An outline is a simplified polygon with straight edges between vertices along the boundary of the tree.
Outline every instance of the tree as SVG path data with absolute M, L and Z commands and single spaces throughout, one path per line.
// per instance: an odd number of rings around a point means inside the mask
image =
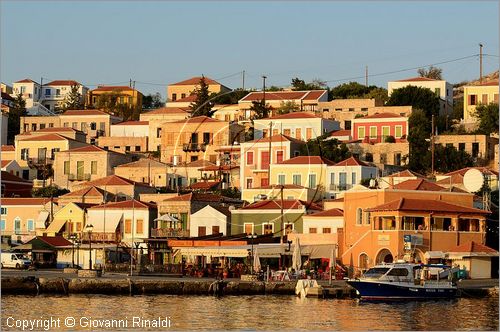
M 389 98 L 387 89 L 379 87 L 375 87 L 371 86 L 371 90 L 369 92 L 362 96 L 362 98 L 367 99 L 374 99 L 382 101 L 384 104 Z
M 20 118 L 26 115 L 26 103 L 22 96 L 21 92 L 15 97 L 13 106 L 9 109 L 8 120 L 8 132 L 7 134 L 8 142 L 13 142 L 16 135 L 20 133 Z
M 351 156 L 349 150 L 345 144 L 340 142 L 336 139 L 332 139 L 324 140 L 329 137 L 327 133 L 326 135 L 309 140 L 306 144 L 301 147 L 300 154 L 308 156 L 320 156 L 334 162 L 339 162 Z
M 35 197 L 57 197 L 64 194 L 69 193 L 69 190 L 65 189 L 61 189 L 56 186 L 52 185 L 41 188 L 37 188 L 32 190 L 32 196 Z
M 425 173 L 429 168 L 430 164 L 427 156 L 430 144 L 426 139 L 430 138 L 431 128 L 431 124 L 422 110 L 414 110 L 409 119 L 409 128 L 410 128 L 408 136 L 409 148 L 409 161 L 408 165 L 411 170 L 420 173 Z
M 264 101 L 262 100 L 260 101 L 252 101 L 252 105 L 249 109 L 254 112 L 254 118 L 257 119 L 261 119 L 266 118 L 269 116 L 269 112 L 270 108 L 266 105 L 264 105 Z
M 311 82 L 307 83 L 305 81 L 300 79 L 296 77 L 292 79 L 291 83 L 292 87 L 292 90 L 296 91 L 313 90 L 318 90 L 327 89 L 326 82 L 322 80 L 317 78 L 312 80 Z
M 433 79 L 438 80 L 442 80 L 442 69 L 431 65 L 427 71 L 425 68 L 421 68 L 417 71 L 420 77 L 424 77 Z
M 425 115 L 428 119 L 430 121 L 432 115 L 438 115 L 440 106 L 439 101 L 439 97 L 433 92 L 427 88 L 423 88 L 409 85 L 398 89 L 393 90 L 392 94 L 386 104 L 386 105 L 391 106 L 412 106 L 413 110 L 418 109 L 423 110 Z
M 283 91 L 283 88 L 282 88 L 275 86 L 269 86 L 271 87 L 266 87 L 266 91 Z
M 96 103 L 94 106 L 95 108 L 103 110 L 106 112 L 123 118 L 124 121 L 129 120 L 138 120 L 138 115 L 135 111 L 134 106 L 127 103 L 119 103 L 121 95 L 116 92 L 110 92 L 108 93 L 104 93 L 99 96 Z
M 142 101 L 142 105 L 143 109 L 155 109 L 160 108 L 164 106 L 164 102 L 162 100 L 161 94 L 157 92 L 154 94 L 150 94 L 146 96 L 143 97 Z
M 79 84 L 75 84 L 71 86 L 71 91 L 67 94 L 63 103 L 63 110 L 75 110 L 82 109 L 82 96 L 79 91 L 80 86 Z
M 479 119 L 478 132 L 479 133 L 488 135 L 492 133 L 499 133 L 499 105 L 495 103 L 491 103 L 487 105 L 482 104 L 476 107 L 475 116 Z
M 300 110 L 299 105 L 298 105 L 293 101 L 288 101 L 284 102 L 281 102 L 280 106 L 281 107 L 277 108 L 277 113 L 280 114 L 286 114 L 291 112 L 295 112 Z
M 205 79 L 203 74 L 199 82 L 199 86 L 195 92 L 196 96 L 196 100 L 191 105 L 192 112 L 192 116 L 211 116 L 211 110 L 212 106 L 210 102 L 210 96 L 208 86 Z
M 237 104 L 239 100 L 246 96 L 246 95 L 251 92 L 247 90 L 237 89 L 238 90 L 233 90 L 229 92 L 225 91 L 222 91 L 218 93 L 213 93 L 210 95 L 210 99 L 215 103 L 213 104 Z
M 351 82 L 347 83 L 341 84 L 335 87 L 330 90 L 330 95 L 331 99 L 340 99 L 363 98 L 372 98 L 370 94 L 373 92 L 373 95 L 381 94 L 383 97 L 385 89 L 374 86 L 366 86 L 356 82 Z
M 460 169 L 473 166 L 473 160 L 470 154 L 464 151 L 458 151 L 455 147 L 451 146 L 443 146 L 439 144 L 436 145 L 434 151 L 434 170 L 445 173 L 451 172 Z M 427 159 L 432 157 L 431 156 L 427 156 L 426 160 Z M 431 153 L 429 150 L 428 155 Z

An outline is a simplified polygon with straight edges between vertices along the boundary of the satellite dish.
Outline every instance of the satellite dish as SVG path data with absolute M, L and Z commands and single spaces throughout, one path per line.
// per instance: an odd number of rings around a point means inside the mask
M 475 192 L 479 191 L 482 187 L 485 179 L 482 173 L 482 172 L 477 169 L 469 169 L 464 175 L 463 182 L 466 189 L 470 192 Z

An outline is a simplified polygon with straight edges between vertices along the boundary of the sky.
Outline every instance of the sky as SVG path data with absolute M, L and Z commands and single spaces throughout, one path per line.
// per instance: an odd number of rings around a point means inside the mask
M 73 79 L 93 89 L 100 84 L 128 85 L 130 79 L 136 81 L 136 88 L 145 94 L 160 92 L 164 98 L 166 85 L 203 74 L 231 88 L 241 88 L 245 70 L 245 88 L 262 88 L 262 75 L 267 75 L 266 86 L 289 86 L 292 78 L 298 77 L 306 81 L 321 79 L 331 87 L 351 81 L 364 83 L 365 66 L 368 66 L 368 83 L 387 88 L 387 81 L 417 76 L 417 70 L 412 68 L 434 64 L 443 69 L 443 77 L 453 84 L 479 77 L 479 43 L 484 44 L 483 73 L 487 74 L 499 68 L 499 5 L 497 1 L 415 1 L 411 2 L 373 1 L 278 1 L 274 2 L 200 1 L 175 2 L 171 1 L 86 1 L 17 1 L 1 0 L 0 7 L 0 80 L 8 84 L 26 78 L 37 80 Z

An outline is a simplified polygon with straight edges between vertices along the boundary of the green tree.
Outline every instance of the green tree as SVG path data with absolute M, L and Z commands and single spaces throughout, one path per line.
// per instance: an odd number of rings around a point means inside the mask
M 263 100 L 259 101 L 252 101 L 252 105 L 249 109 L 254 112 L 254 114 L 253 118 L 256 119 L 260 119 L 267 118 L 269 115 L 269 110 L 270 110 L 269 106 L 265 105 Z
M 479 119 L 479 123 L 477 132 L 479 133 L 488 135 L 492 133 L 499 133 L 499 106 L 495 103 L 490 103 L 492 104 L 484 105 L 482 104 L 476 107 L 475 116 Z
M 266 91 L 283 91 L 283 88 L 282 88 L 275 86 L 269 86 L 271 87 L 266 87 Z
M 83 106 L 82 101 L 82 96 L 79 91 L 80 86 L 79 84 L 75 84 L 71 86 L 71 91 L 67 94 L 63 103 L 63 105 L 62 109 L 65 110 L 77 110 L 82 109 Z
M 42 188 L 37 188 L 32 190 L 32 196 L 35 197 L 57 197 L 64 194 L 69 193 L 69 190 L 65 189 L 61 189 L 56 186 L 52 185 L 51 186 L 47 186 Z
M 277 113 L 280 114 L 286 114 L 291 112 L 295 112 L 300 110 L 299 105 L 298 105 L 293 101 L 288 101 L 284 102 L 281 102 L 280 106 L 281 107 L 277 108 Z
M 20 118 L 26 115 L 26 101 L 22 98 L 22 94 L 18 94 L 14 99 L 13 106 L 9 109 L 8 120 L 8 127 L 7 138 L 9 143 L 13 143 L 16 135 L 20 133 Z
M 155 109 L 160 108 L 164 106 L 164 102 L 162 100 L 161 94 L 157 92 L 154 94 L 150 94 L 143 97 L 142 101 L 142 105 L 143 109 Z
M 296 91 L 313 90 L 318 90 L 327 89 L 327 87 L 326 82 L 321 80 L 317 78 L 312 80 L 311 82 L 307 83 L 303 80 L 296 77 L 292 79 L 291 84 L 292 86 L 292 90 Z
M 387 89 L 380 87 L 378 87 L 370 86 L 371 90 L 369 92 L 362 96 L 362 98 L 367 99 L 374 99 L 382 101 L 384 104 L 389 98 Z
M 409 132 L 408 136 L 409 148 L 409 161 L 408 165 L 410 169 L 419 173 L 426 173 L 430 165 L 429 160 L 427 157 L 429 150 L 430 143 L 426 140 L 430 138 L 431 128 L 431 124 L 423 111 L 418 109 L 413 111 L 409 119 Z
M 421 68 L 417 71 L 420 77 L 424 77 L 433 79 L 438 80 L 442 80 L 442 69 L 431 65 L 427 70 L 425 68 Z
M 392 94 L 386 104 L 386 105 L 391 106 L 412 106 L 413 110 L 418 109 L 423 110 L 425 115 L 428 119 L 430 121 L 432 115 L 438 115 L 440 106 L 439 101 L 439 97 L 433 92 L 427 88 L 423 88 L 409 85 L 398 89 L 393 90 Z
M 334 162 L 338 162 L 350 157 L 351 155 L 348 148 L 344 143 L 340 143 L 337 139 L 332 139 L 324 140 L 329 137 L 327 133 L 324 135 L 310 140 L 306 142 L 306 144 L 301 147 L 300 154 L 308 156 L 320 156 L 324 158 L 328 159 Z
M 451 146 L 443 146 L 439 144 L 435 145 L 434 154 L 434 169 L 439 172 L 447 173 L 464 168 L 473 166 L 473 160 L 470 154 L 464 151 L 458 151 L 455 147 Z M 432 152 L 428 151 L 426 158 L 427 159 L 431 158 L 430 153 Z
M 376 93 L 375 89 L 382 89 L 375 86 L 366 86 L 356 82 L 350 82 L 348 83 L 341 84 L 335 87 L 330 90 L 330 95 L 331 99 L 341 99 L 364 98 L 368 98 L 364 96 L 366 96 L 373 91 Z
M 453 102 L 453 110 L 451 115 L 451 119 L 460 120 L 462 117 L 463 119 L 463 98 L 455 98 Z
M 196 100 L 190 106 L 192 110 L 192 116 L 211 116 L 211 111 L 212 105 L 210 102 L 210 95 L 207 82 L 202 74 L 199 82 L 199 86 L 195 92 L 196 96 Z
M 211 101 L 215 104 L 237 104 L 239 100 L 246 96 L 246 95 L 251 92 L 247 90 L 237 89 L 238 90 L 233 90 L 229 92 L 225 91 L 222 91 L 218 93 L 212 93 L 210 96 Z
M 99 96 L 96 103 L 95 102 L 94 107 L 98 109 L 103 110 L 108 113 L 114 115 L 121 117 L 124 121 L 131 120 L 137 120 L 139 117 L 138 110 L 135 110 L 134 106 L 127 103 L 120 103 L 121 94 L 115 92 L 111 92 L 107 93 L 104 93 Z

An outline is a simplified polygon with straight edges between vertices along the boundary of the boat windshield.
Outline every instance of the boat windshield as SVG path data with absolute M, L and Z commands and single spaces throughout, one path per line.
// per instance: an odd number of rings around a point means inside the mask
M 371 278 L 379 277 L 385 274 L 391 268 L 387 267 L 373 267 L 375 268 L 371 268 L 364 273 L 364 277 Z

